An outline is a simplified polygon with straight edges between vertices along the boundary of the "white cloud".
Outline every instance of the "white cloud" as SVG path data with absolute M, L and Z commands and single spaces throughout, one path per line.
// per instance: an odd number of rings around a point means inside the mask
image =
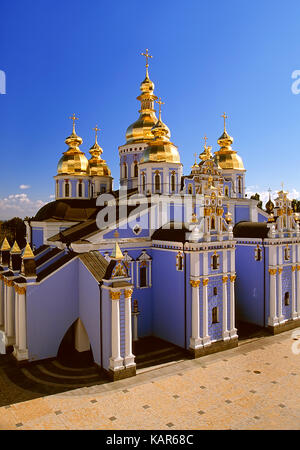
M 9 219 L 16 216 L 23 218 L 26 216 L 34 216 L 41 207 L 47 203 L 41 200 L 34 200 L 30 199 L 26 193 L 22 193 L 20 194 L 11 194 L 4 198 L 0 198 L 0 219 Z
M 23 190 L 28 189 L 31 187 L 28 185 L 22 184 L 18 187 Z

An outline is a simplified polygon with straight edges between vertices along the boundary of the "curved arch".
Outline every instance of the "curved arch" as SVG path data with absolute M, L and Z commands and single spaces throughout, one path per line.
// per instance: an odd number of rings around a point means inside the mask
M 78 317 L 68 328 L 60 342 L 59 347 L 57 353 L 57 358 L 67 364 L 72 365 L 92 365 L 94 361 L 93 351 L 89 337 L 85 327 L 83 321 Z

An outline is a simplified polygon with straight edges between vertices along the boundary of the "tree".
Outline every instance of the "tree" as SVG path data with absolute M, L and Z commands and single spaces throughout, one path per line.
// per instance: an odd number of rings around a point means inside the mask
M 292 202 L 292 208 L 294 212 L 300 212 L 300 201 L 296 199 L 293 199 Z
M 14 218 L 0 223 L 0 243 L 6 237 L 10 244 L 12 246 L 15 240 L 16 240 L 20 248 L 25 247 L 26 243 L 26 227 L 22 219 L 15 216 Z
M 250 198 L 255 200 L 258 201 L 257 206 L 258 208 L 262 209 L 262 201 L 260 200 L 260 196 L 257 192 L 256 194 L 251 196 Z

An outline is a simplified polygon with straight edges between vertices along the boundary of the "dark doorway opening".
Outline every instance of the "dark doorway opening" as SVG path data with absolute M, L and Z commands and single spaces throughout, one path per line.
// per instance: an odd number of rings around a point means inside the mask
M 263 327 L 250 323 L 242 321 L 237 321 L 236 325 L 239 341 L 266 336 L 268 335 L 268 334 L 267 330 Z
M 80 352 L 75 348 L 76 320 L 70 327 L 65 334 L 62 340 L 58 351 L 57 358 L 59 362 L 65 366 L 77 368 L 82 368 L 94 366 L 94 360 L 91 346 L 89 350 Z

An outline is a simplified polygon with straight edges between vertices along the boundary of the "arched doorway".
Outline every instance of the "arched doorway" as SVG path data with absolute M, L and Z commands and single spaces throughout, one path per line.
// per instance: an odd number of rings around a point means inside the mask
M 65 334 L 62 340 L 58 351 L 57 358 L 63 365 L 70 367 L 88 367 L 94 365 L 94 359 L 91 347 L 88 336 L 82 321 L 78 318 L 69 328 Z

